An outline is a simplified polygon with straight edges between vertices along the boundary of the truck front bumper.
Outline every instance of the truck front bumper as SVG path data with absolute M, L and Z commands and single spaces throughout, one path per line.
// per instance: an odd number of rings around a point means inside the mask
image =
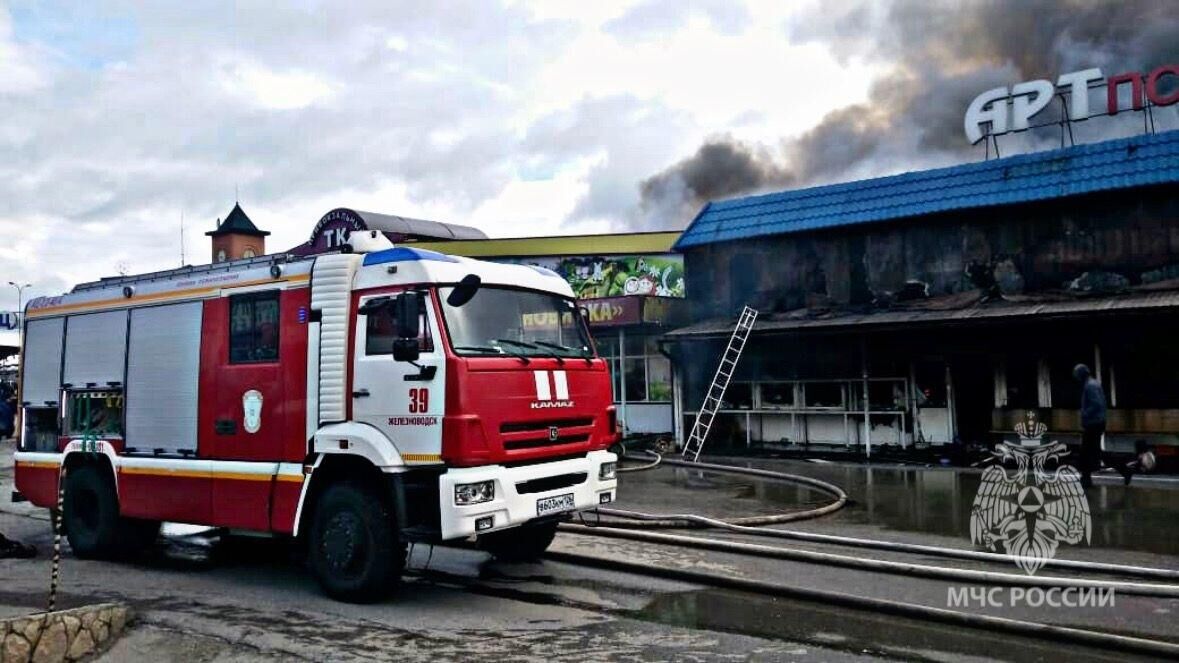
M 600 471 L 602 464 L 617 462 L 617 455 L 606 451 L 594 451 L 580 458 L 514 467 L 495 465 L 467 468 L 452 468 L 439 477 L 440 530 L 442 540 L 462 538 L 519 525 L 540 517 L 589 509 L 614 500 L 617 487 L 617 478 L 600 479 Z M 456 505 L 455 490 L 457 485 L 494 481 L 494 498 L 487 502 L 465 505 Z M 538 503 L 551 497 L 567 504 L 567 495 L 572 495 L 572 505 L 560 511 L 538 514 Z M 583 473 L 584 480 L 576 481 Z

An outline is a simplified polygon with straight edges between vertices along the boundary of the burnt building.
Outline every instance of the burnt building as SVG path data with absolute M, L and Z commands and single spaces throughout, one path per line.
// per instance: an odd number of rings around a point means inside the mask
M 1139 438 L 1173 450 L 1179 442 L 1179 349 L 1171 334 L 1179 316 L 1179 137 L 1174 131 L 873 179 L 709 203 L 675 244 L 693 278 L 687 296 L 695 324 L 669 333 L 664 344 L 675 358 L 678 436 L 685 437 L 740 309 L 747 304 L 761 311 L 708 443 L 757 446 L 831 445 L 865 452 L 887 445 L 986 444 L 1046 430 L 1047 439 L 1078 440 L 1080 387 L 1070 376 L 1074 364 L 1086 363 L 1101 377 L 1110 405 L 1106 449 L 1127 449 Z M 1040 424 L 1026 425 L 1030 412 Z

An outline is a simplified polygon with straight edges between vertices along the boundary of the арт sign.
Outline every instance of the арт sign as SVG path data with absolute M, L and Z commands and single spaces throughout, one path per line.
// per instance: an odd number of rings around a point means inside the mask
M 1022 82 L 1010 87 L 1002 86 L 983 92 L 973 100 L 966 111 L 964 125 L 966 136 L 972 145 L 987 137 L 1026 130 L 1032 126 L 1032 120 L 1048 106 L 1057 93 L 1068 96 L 1067 115 L 1068 120 L 1079 120 L 1102 115 L 1115 115 L 1121 110 L 1142 110 L 1147 101 L 1154 106 L 1168 106 L 1179 102 L 1179 65 L 1171 64 L 1158 67 L 1145 75 L 1139 72 L 1127 72 L 1106 78 L 1100 68 L 1092 68 L 1060 75 L 1054 85 L 1050 80 L 1042 79 Z M 1105 87 L 1106 104 L 1103 110 L 1091 112 L 1089 89 Z M 1119 89 L 1130 89 L 1129 108 L 1119 102 Z

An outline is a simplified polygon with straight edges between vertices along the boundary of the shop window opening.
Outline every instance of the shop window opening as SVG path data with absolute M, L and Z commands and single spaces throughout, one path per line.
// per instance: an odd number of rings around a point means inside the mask
M 620 402 L 622 394 L 622 378 L 626 380 L 626 402 L 670 403 L 672 397 L 671 368 L 669 360 L 657 351 L 657 335 L 628 335 L 625 339 L 625 360 L 620 356 L 618 339 L 606 337 L 596 339 L 599 354 L 606 360 L 610 368 L 614 402 Z

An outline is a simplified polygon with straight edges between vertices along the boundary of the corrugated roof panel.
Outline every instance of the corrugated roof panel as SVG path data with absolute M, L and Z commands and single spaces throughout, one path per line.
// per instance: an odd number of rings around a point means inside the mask
M 1179 131 L 1171 131 L 980 162 L 853 182 L 711 202 L 698 215 L 676 242 L 676 250 L 708 243 L 882 221 L 947 211 L 1036 201 L 1103 191 L 1179 181 Z

